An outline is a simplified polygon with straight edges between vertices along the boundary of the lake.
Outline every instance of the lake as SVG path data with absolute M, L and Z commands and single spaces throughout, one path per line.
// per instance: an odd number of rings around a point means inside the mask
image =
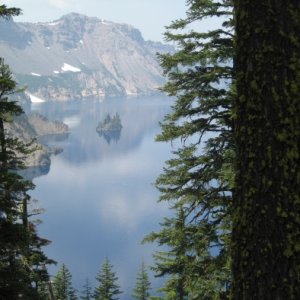
M 52 157 L 49 173 L 33 179 L 36 188 L 32 193 L 33 198 L 39 199 L 39 206 L 47 210 L 41 216 L 43 222 L 39 227 L 40 236 L 50 239 L 53 243 L 44 249 L 47 254 L 58 262 L 58 267 L 50 267 L 51 275 L 55 274 L 61 263 L 65 263 L 73 275 L 73 286 L 81 291 L 87 277 L 95 287 L 95 278 L 105 257 L 109 258 L 119 279 L 122 291 L 121 299 L 131 299 L 130 295 L 135 284 L 137 274 L 143 261 L 149 266 L 152 262 L 152 255 L 156 247 L 150 244 L 141 245 L 141 241 L 146 234 L 159 229 L 159 223 L 168 213 L 167 203 L 157 203 L 159 195 L 153 184 L 156 178 L 162 171 L 164 161 L 170 158 L 171 146 L 167 143 L 154 142 L 155 136 L 160 132 L 159 123 L 170 110 L 171 100 L 163 97 L 146 97 L 142 98 L 95 100 L 32 104 L 32 111 L 37 111 L 52 120 L 59 120 L 69 125 L 70 133 L 66 140 L 52 139 L 47 143 L 64 148 L 63 153 Z M 112 115 L 119 114 L 123 128 L 118 135 L 107 136 L 98 134 L 96 128 L 99 122 L 104 120 L 107 114 Z M 149 272 L 154 291 L 159 285 L 159 280 L 153 278 L 153 274 Z

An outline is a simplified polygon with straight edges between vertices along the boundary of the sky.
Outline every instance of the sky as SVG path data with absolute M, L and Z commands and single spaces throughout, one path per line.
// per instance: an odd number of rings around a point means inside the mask
M 119 23 L 126 23 L 132 25 L 140 30 L 145 40 L 163 41 L 163 32 L 165 32 L 165 26 L 169 25 L 172 21 L 185 16 L 186 8 L 186 0 L 5 0 L 0 3 L 5 4 L 9 7 L 17 7 L 22 9 L 23 15 L 15 18 L 15 21 L 30 22 L 46 22 L 53 21 L 70 12 L 77 12 L 85 15 Z

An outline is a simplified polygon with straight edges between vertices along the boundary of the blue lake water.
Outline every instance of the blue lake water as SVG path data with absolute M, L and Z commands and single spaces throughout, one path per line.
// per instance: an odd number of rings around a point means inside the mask
M 73 283 L 76 289 L 81 290 L 87 277 L 94 287 L 96 283 L 95 278 L 105 257 L 109 258 L 119 279 L 123 292 L 121 299 L 128 300 L 136 281 L 136 276 L 143 260 L 149 266 L 152 262 L 152 255 L 156 245 L 141 245 L 141 241 L 146 234 L 159 229 L 159 223 L 168 213 L 167 204 L 157 202 L 159 195 L 153 184 L 156 178 L 162 171 L 165 162 L 170 156 L 170 144 L 154 142 L 155 136 L 160 132 L 159 123 L 170 110 L 171 100 L 161 97 L 150 97 L 148 98 L 120 99 L 109 99 L 102 102 L 91 100 L 79 102 L 51 103 L 36 104 L 32 106 L 32 111 L 38 111 L 50 119 L 63 121 L 71 127 L 69 137 L 62 141 L 54 141 L 50 142 L 65 149 L 62 153 L 52 158 L 51 167 L 47 174 L 34 179 L 36 187 L 31 196 L 39 200 L 39 205 L 47 211 L 40 218 L 44 221 L 39 227 L 40 235 L 53 241 L 45 250 L 49 257 L 55 259 L 59 266 L 64 262 L 73 274 Z M 112 115 L 118 112 L 123 126 L 119 137 L 108 139 L 96 132 L 97 125 L 108 113 Z M 159 280 L 153 278 L 153 274 L 149 272 L 152 283 L 153 290 L 159 286 Z M 52 275 L 57 271 L 57 267 L 51 267 L 50 271 Z

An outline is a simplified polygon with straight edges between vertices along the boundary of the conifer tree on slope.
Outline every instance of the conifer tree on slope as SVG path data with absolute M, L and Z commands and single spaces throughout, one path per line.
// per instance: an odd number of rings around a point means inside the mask
M 118 300 L 121 293 L 120 287 L 117 283 L 118 278 L 113 270 L 113 267 L 108 258 L 106 258 L 96 278 L 99 283 L 98 287 L 95 290 L 94 294 L 94 298 L 97 300 Z
M 16 84 L 12 78 L 11 73 L 8 66 L 4 64 L 4 60 L 0 58 L 0 157 L 0 235 L 0 293 L 1 297 L 12 299 L 18 295 L 29 296 L 33 299 L 39 299 L 38 292 L 40 282 L 48 281 L 48 275 L 45 269 L 45 265 L 52 262 L 43 254 L 42 247 L 48 244 L 48 241 L 39 237 L 36 231 L 35 224 L 29 220 L 30 215 L 35 215 L 35 211 L 29 211 L 28 206 L 31 200 L 28 191 L 34 188 L 32 183 L 22 178 L 16 171 L 23 168 L 22 158 L 19 154 L 26 155 L 28 152 L 26 145 L 16 139 L 9 136 L 5 130 L 5 123 L 12 121 L 14 116 L 22 112 L 20 106 L 16 103 L 9 100 L 8 96 L 16 91 Z
M 13 8 L 9 8 L 5 5 L 0 5 L 0 18 L 10 19 L 11 17 L 16 16 L 21 14 L 21 9 L 12 7 Z
M 150 296 L 150 292 L 151 284 L 149 280 L 149 277 L 144 262 L 142 262 L 141 268 L 137 276 L 136 281 L 136 285 L 133 291 L 132 297 L 136 300 L 148 300 Z
M 2 58 L 0 58 L 0 299 L 18 299 L 21 297 L 31 299 L 40 299 L 39 291 L 41 285 L 48 281 L 48 274 L 45 265 L 53 262 L 46 257 L 41 248 L 50 242 L 39 237 L 36 231 L 35 224 L 30 220 L 30 216 L 36 215 L 36 211 L 30 211 L 28 206 L 31 201 L 28 191 L 35 187 L 34 185 L 17 174 L 17 171 L 23 168 L 23 157 L 27 155 L 31 151 L 28 146 L 16 139 L 8 135 L 5 129 L 5 124 L 13 121 L 14 116 L 21 114 L 23 112 L 18 103 L 9 98 L 18 91 L 16 83 L 12 77 L 11 71 Z M 4 5 L 0 5 L 0 17 L 7 19 L 14 15 L 20 14 L 20 9 L 14 8 L 8 8 Z
M 233 186 L 232 181 L 233 174 L 232 167 L 234 152 L 232 137 L 231 104 L 234 93 L 232 86 L 233 70 L 232 66 L 233 56 L 232 1 L 189 0 L 186 19 L 174 21 L 165 35 L 167 40 L 175 42 L 179 48 L 175 54 L 165 54 L 160 56 L 161 63 L 168 81 L 162 90 L 177 98 L 171 112 L 162 123 L 162 133 L 158 136 L 157 141 L 173 141 L 178 146 L 173 153 L 174 157 L 166 162 L 163 174 L 157 179 L 156 184 L 161 193 L 160 200 L 171 203 L 174 216 L 162 223 L 162 230 L 156 234 L 151 234 L 146 240 L 156 241 L 161 245 L 167 245 L 172 249 L 164 254 L 158 253 L 155 258 L 155 269 L 160 277 L 169 274 L 172 281 L 180 279 L 184 292 L 179 288 L 173 299 L 210 299 L 228 299 L 231 279 L 230 274 L 230 247 L 231 217 L 230 212 Z M 219 29 L 209 31 L 205 33 L 185 29 L 190 25 L 200 28 L 199 21 L 214 17 L 222 17 L 223 22 Z M 180 242 L 179 237 L 188 240 L 183 248 L 176 255 Z M 174 293 L 174 285 L 167 281 L 165 287 Z M 181 222 L 181 227 L 175 226 Z
M 79 298 L 82 300 L 90 300 L 94 297 L 91 296 L 93 296 L 92 289 L 89 279 L 87 278 L 83 287 L 84 290 L 82 292 L 82 296 Z
M 256 299 L 260 300 L 277 299 L 300 299 L 300 154 L 300 10 L 299 1 L 283 1 L 235 0 L 236 26 L 236 63 L 237 97 L 234 106 L 235 116 L 235 137 L 237 164 L 233 217 L 233 300 Z
M 65 300 L 76 300 L 77 298 L 75 290 L 72 285 L 72 275 L 69 270 L 65 264 L 62 264 L 61 268 L 59 270 L 55 276 L 53 280 L 53 289 L 56 299 Z

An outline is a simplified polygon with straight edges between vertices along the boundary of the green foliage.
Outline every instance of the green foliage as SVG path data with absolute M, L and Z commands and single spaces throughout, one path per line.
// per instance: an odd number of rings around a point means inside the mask
M 75 290 L 72 286 L 72 275 L 64 263 L 61 267 L 55 276 L 53 280 L 53 289 L 56 299 L 65 300 L 76 300 L 77 298 Z
M 16 16 L 21 14 L 21 9 L 17 8 L 9 8 L 5 5 L 0 5 L 0 18 L 3 18 L 8 19 L 12 17 L 12 16 Z
M 163 173 L 157 178 L 156 185 L 161 194 L 160 201 L 168 201 L 174 216 L 163 221 L 160 232 L 150 234 L 145 241 L 155 241 L 162 246 L 168 246 L 166 251 L 157 252 L 154 256 L 155 262 L 153 269 L 157 272 L 157 276 L 167 276 L 164 288 L 166 299 L 228 299 L 231 281 L 230 266 L 231 207 L 234 175 L 232 166 L 235 155 L 232 133 L 232 104 L 235 94 L 232 86 L 234 49 L 233 42 L 233 24 L 232 1 L 189 0 L 186 18 L 175 21 L 167 28 L 166 40 L 177 43 L 178 51 L 173 54 L 165 54 L 158 56 L 169 82 L 161 89 L 170 96 L 176 97 L 171 113 L 167 115 L 161 125 L 162 131 L 156 140 L 166 142 L 170 141 L 177 146 L 173 153 L 173 158 L 167 161 Z M 220 27 L 205 33 L 188 28 L 200 28 L 203 19 L 220 17 Z
M 41 299 L 39 292 L 39 287 L 48 281 L 48 274 L 45 265 L 54 262 L 46 257 L 42 250 L 43 246 L 47 245 L 50 242 L 37 236 L 36 226 L 30 217 L 35 215 L 39 212 L 34 210 L 29 211 L 29 205 L 32 201 L 28 193 L 34 186 L 31 182 L 26 180 L 16 172 L 24 167 L 23 159 L 30 151 L 27 145 L 14 138 L 9 136 L 5 130 L 5 124 L 13 119 L 13 117 L 22 113 L 22 109 L 16 101 L 10 100 L 10 96 L 19 91 L 9 68 L 4 62 L 0 57 L 0 299 L 16 299 L 20 297 L 28 299 Z M 9 10 L 7 14 L 12 13 Z
M 122 292 L 120 291 L 120 287 L 117 283 L 118 278 L 115 273 L 112 269 L 113 267 L 108 258 L 106 258 L 97 277 L 96 278 L 99 283 L 98 287 L 95 290 L 94 294 L 94 298 L 97 300 L 117 300 L 119 299 L 118 294 L 119 296 Z
M 151 284 L 149 280 L 149 277 L 144 262 L 143 262 L 139 273 L 138 274 L 136 280 L 136 285 L 133 291 L 132 297 L 136 300 L 148 300 L 150 296 L 149 289 L 150 291 Z

